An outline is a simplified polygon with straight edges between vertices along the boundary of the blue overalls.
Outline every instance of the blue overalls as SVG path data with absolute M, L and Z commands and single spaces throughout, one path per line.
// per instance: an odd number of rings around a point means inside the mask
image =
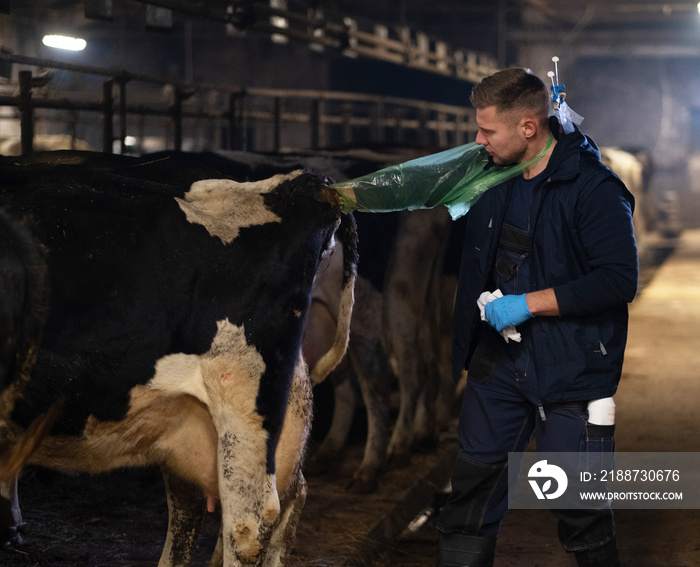
M 461 409 L 458 434 L 461 449 L 453 472 L 452 493 L 440 515 L 437 526 L 442 534 L 459 534 L 495 539 L 507 510 L 508 482 L 507 466 L 508 452 L 525 452 L 534 434 L 538 451 L 567 452 L 614 451 L 614 426 L 595 426 L 588 423 L 587 401 L 542 406 L 538 393 L 537 373 L 528 341 L 528 321 L 517 328 L 523 341 L 506 343 L 502 336 L 490 327 L 487 336 L 482 337 L 472 358 Z M 539 177 L 527 180 L 521 177 L 514 184 L 498 245 L 492 283 L 505 294 L 523 294 L 531 291 L 529 261 L 532 211 L 537 211 Z M 598 547 L 615 538 L 611 509 L 598 510 L 554 510 L 559 520 L 559 538 L 566 551 L 574 552 Z

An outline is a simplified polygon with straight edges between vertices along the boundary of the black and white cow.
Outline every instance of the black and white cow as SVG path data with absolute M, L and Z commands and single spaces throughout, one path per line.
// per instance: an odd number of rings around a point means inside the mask
M 321 258 L 332 249 L 336 237 L 343 243 L 344 280 L 336 343 L 315 368 L 313 380 L 318 382 L 342 359 L 347 343 L 356 267 L 356 235 L 353 217 L 340 214 L 335 193 L 327 187 L 329 181 L 320 175 L 297 171 L 253 183 L 214 178 L 207 168 L 182 167 L 171 160 L 156 161 L 83 152 L 51 152 L 30 157 L 0 159 L 0 206 L 16 217 L 24 217 L 34 236 L 47 249 L 48 309 L 36 360 L 21 398 L 14 402 L 10 419 L 0 421 L 0 454 L 8 454 L 27 427 L 61 399 L 64 406 L 51 431 L 27 462 L 60 470 L 96 473 L 117 467 L 159 464 L 164 473 L 170 516 L 167 538 L 159 566 L 187 565 L 206 507 L 221 500 L 222 533 L 213 562 L 227 565 L 281 565 L 289 552 L 307 489 L 300 468 L 311 417 L 311 385 L 300 349 L 312 284 Z M 1 487 L 5 512 L 21 523 L 15 486 L 9 482 Z

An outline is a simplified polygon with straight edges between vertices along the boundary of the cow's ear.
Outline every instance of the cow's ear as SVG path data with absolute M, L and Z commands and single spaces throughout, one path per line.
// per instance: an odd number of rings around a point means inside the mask
M 190 394 L 208 406 L 209 398 L 203 383 L 201 360 L 198 355 L 173 354 L 161 358 L 156 364 L 154 376 L 148 384 L 150 388 L 163 390 L 172 394 Z

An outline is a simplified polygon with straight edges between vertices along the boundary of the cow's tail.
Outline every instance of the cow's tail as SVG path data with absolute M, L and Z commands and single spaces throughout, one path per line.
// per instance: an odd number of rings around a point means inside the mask
M 338 364 L 346 353 L 349 339 L 351 318 L 354 302 L 354 288 L 357 271 L 358 256 L 357 247 L 357 233 L 355 220 L 352 214 L 341 216 L 341 223 L 336 235 L 341 243 L 343 252 L 343 283 L 335 336 L 334 342 L 330 350 L 321 357 L 314 367 L 310 376 L 312 384 L 317 384 L 323 381 Z
M 10 482 L 16 478 L 44 439 L 50 432 L 55 421 L 61 412 L 64 402 L 64 398 L 59 398 L 45 413 L 35 419 L 14 443 L 9 451 L 0 458 L 0 483 Z

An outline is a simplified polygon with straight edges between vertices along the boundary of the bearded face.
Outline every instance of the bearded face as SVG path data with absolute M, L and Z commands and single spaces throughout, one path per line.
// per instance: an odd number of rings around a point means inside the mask
M 511 116 L 498 113 L 494 106 L 476 110 L 476 120 L 479 128 L 475 142 L 482 145 L 492 158 L 494 163 L 498 165 L 506 165 L 520 163 L 525 161 L 528 146 L 526 138 L 520 131 L 519 126 Z

